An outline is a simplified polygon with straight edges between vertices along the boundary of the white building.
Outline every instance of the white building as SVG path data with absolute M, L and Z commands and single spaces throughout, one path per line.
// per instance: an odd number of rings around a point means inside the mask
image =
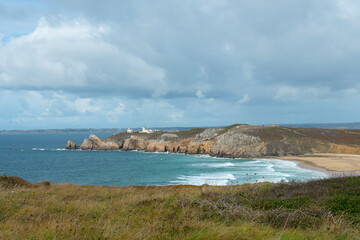
M 154 132 L 150 129 L 146 129 L 145 125 L 143 128 L 142 126 L 142 130 L 141 133 L 151 133 Z
M 132 133 L 134 131 L 129 127 L 126 132 L 128 133 Z

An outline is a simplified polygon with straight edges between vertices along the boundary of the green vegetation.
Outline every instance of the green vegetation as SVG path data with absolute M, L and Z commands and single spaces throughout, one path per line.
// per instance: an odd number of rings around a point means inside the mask
M 178 135 L 178 137 L 182 139 L 187 138 L 195 137 L 198 134 L 204 131 L 206 129 L 204 128 L 191 128 L 193 129 L 179 131 L 174 133 L 177 135 Z
M 299 182 L 281 183 L 274 184 L 268 183 L 247 184 L 221 187 L 204 185 L 200 187 L 195 186 L 137 187 L 108 187 L 40 184 L 32 185 L 19 178 L 1 176 L 0 181 L 0 239 L 328 239 L 360 239 L 360 176 L 334 178 L 303 183 Z
M 224 129 L 223 133 L 224 133 L 233 128 L 240 126 L 248 126 L 248 124 L 234 124 L 226 127 L 224 127 Z
M 32 184 L 20 178 L 12 176 L 10 177 L 3 175 L 1 176 L 0 174 L 0 187 L 4 188 L 21 187 L 25 186 L 30 187 L 28 186 L 33 186 Z

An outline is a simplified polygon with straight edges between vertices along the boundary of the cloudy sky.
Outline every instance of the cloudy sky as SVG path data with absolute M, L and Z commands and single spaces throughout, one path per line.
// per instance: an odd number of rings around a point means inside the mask
M 356 0 L 273 0 L 232 0 L 151 0 L 114 1 L 62 0 L 0 0 L 0 129 L 67 128 L 90 127 L 187 126 L 217 126 L 235 123 L 264 124 L 276 123 L 353 122 L 360 120 L 360 2 Z

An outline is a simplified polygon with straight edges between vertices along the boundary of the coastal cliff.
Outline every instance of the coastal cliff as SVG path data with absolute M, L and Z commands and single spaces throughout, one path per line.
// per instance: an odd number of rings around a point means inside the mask
M 150 152 L 164 152 L 194 154 L 207 154 L 211 156 L 240 158 L 253 157 L 280 156 L 286 156 L 299 155 L 311 153 L 330 153 L 353 154 L 360 154 L 360 130 L 317 129 L 307 128 L 303 128 L 281 127 L 276 125 L 270 126 L 253 126 L 242 124 L 237 124 L 226 127 L 218 128 L 196 128 L 188 130 L 178 131 L 156 131 L 152 133 L 143 133 L 137 132 L 129 133 L 125 132 L 116 134 L 102 140 L 93 134 L 80 145 L 80 149 L 85 150 L 120 150 L 125 151 L 134 150 Z M 74 149 L 78 146 L 70 140 L 67 145 L 67 149 Z

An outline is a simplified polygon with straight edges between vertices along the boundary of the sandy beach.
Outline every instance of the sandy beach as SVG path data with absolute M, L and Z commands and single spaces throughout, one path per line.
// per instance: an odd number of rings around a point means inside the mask
M 338 174 L 344 173 L 345 174 L 360 174 L 360 155 L 340 154 L 328 154 L 323 153 L 319 154 L 310 154 L 295 156 L 290 156 L 278 157 L 278 159 L 293 161 L 299 162 L 299 167 L 310 168 L 314 168 L 323 169 L 331 173 Z

